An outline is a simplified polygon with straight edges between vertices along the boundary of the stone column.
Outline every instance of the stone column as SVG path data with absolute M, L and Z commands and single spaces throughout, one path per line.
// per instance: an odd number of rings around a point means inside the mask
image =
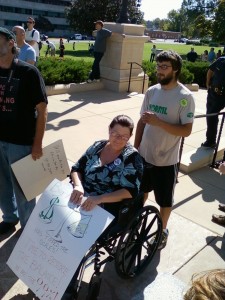
M 121 92 L 128 91 L 129 78 L 130 72 L 130 66 L 129 62 L 133 62 L 130 86 L 130 92 L 136 92 L 141 93 L 142 91 L 144 74 L 142 68 L 138 65 L 141 65 L 143 56 L 144 44 L 148 39 L 148 37 L 144 35 L 144 26 L 140 25 L 132 24 L 127 24 L 109 23 L 107 22 L 103 24 L 105 28 L 110 30 L 113 32 L 120 33 L 121 35 L 114 35 L 107 39 L 107 48 L 105 53 L 101 61 L 100 66 L 102 82 L 106 88 L 114 91 Z M 148 87 L 148 76 L 146 76 L 144 84 L 144 92 Z M 126 34 L 124 39 L 121 34 Z

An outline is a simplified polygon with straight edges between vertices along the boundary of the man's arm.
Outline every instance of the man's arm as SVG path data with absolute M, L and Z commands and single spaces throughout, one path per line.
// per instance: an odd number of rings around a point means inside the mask
M 206 79 L 206 83 L 207 91 L 210 87 L 211 78 L 213 77 L 214 72 L 213 71 L 209 69 L 207 73 Z
M 153 126 L 157 126 L 161 128 L 167 132 L 173 135 L 177 136 L 186 137 L 190 135 L 192 130 L 192 123 L 180 124 L 171 124 L 164 121 L 158 118 L 154 113 L 148 112 L 144 112 L 142 116 L 142 121 L 146 124 L 152 125 Z
M 34 140 L 32 147 L 32 154 L 31 152 L 32 157 L 34 160 L 38 159 L 43 155 L 42 150 L 42 142 L 44 135 L 47 118 L 47 107 L 46 103 L 42 102 L 36 106 L 37 113 L 36 128 Z
M 143 133 L 145 126 L 145 125 L 142 120 L 141 118 L 140 118 L 137 124 L 137 126 L 135 136 L 134 146 L 137 150 L 138 149 L 141 142 Z

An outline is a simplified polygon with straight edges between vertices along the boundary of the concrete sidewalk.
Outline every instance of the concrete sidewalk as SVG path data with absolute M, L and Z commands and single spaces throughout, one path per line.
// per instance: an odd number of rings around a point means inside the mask
M 225 203 L 225 176 L 220 176 L 217 170 L 206 166 L 187 174 L 179 172 L 179 182 L 176 187 L 174 208 L 169 223 L 169 239 L 166 248 L 156 254 L 152 262 L 145 272 L 135 279 L 129 280 L 120 279 L 116 273 L 113 262 L 106 265 L 103 272 L 103 278 L 99 300 L 116 299 L 120 300 L 129 299 L 138 294 L 142 294 L 145 287 L 149 285 L 160 274 L 167 272 L 174 275 L 186 284 L 189 282 L 193 273 L 215 268 L 225 268 L 225 241 L 224 228 L 210 221 L 212 213 L 218 213 L 218 202 Z M 80 156 L 95 140 L 107 138 L 109 124 L 113 117 L 119 114 L 128 114 L 137 124 L 140 109 L 143 99 L 143 95 L 122 93 L 115 93 L 104 90 L 98 90 L 79 93 L 49 96 L 49 115 L 44 144 L 47 145 L 59 139 L 63 140 L 65 151 L 70 163 L 75 162 Z M 27 288 L 13 273 L 5 264 L 18 238 L 16 232 L 14 235 L 1 241 L 0 246 L 0 298 L 6 300 L 33 299 L 32 295 L 27 292 Z M 204 118 L 195 120 L 192 135 L 185 140 L 183 156 L 194 155 L 200 151 L 199 146 L 205 139 L 206 123 Z M 206 90 L 200 90 L 194 93 L 196 100 L 196 115 L 205 114 Z M 84 296 L 91 274 L 91 270 L 86 270 L 83 287 L 79 300 L 85 300 Z M 154 196 L 151 192 L 148 200 L 148 204 L 155 205 Z M 204 149 L 204 154 L 211 159 L 213 151 Z

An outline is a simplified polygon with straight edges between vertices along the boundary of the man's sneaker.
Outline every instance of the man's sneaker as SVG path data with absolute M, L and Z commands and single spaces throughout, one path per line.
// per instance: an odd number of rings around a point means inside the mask
M 158 250 L 160 250 L 164 248 L 166 246 L 169 233 L 169 232 L 167 229 L 166 232 L 163 230 L 161 238 L 161 240 L 158 246 Z M 150 242 L 150 245 L 152 245 L 156 242 L 155 239 L 156 238 L 152 238 Z
M 94 79 L 93 82 L 100 82 L 100 79 Z
M 93 83 L 93 80 L 89 79 L 88 78 L 87 83 Z
M 200 145 L 203 147 L 208 148 L 215 148 L 216 144 L 217 143 L 211 143 L 207 141 L 206 141 Z
M 2 235 L 10 233 L 13 233 L 16 229 L 15 225 L 20 221 L 18 220 L 17 222 L 11 223 L 6 222 L 2 221 L 0 224 L 0 234 Z

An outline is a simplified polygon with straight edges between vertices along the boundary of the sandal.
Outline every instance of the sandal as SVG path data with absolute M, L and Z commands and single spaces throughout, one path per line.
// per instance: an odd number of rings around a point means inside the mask
M 225 211 L 225 204 L 219 204 L 219 210 L 223 211 L 224 213 Z
M 213 214 L 212 217 L 212 221 L 217 224 L 220 225 L 221 225 L 225 226 L 225 216 Z

